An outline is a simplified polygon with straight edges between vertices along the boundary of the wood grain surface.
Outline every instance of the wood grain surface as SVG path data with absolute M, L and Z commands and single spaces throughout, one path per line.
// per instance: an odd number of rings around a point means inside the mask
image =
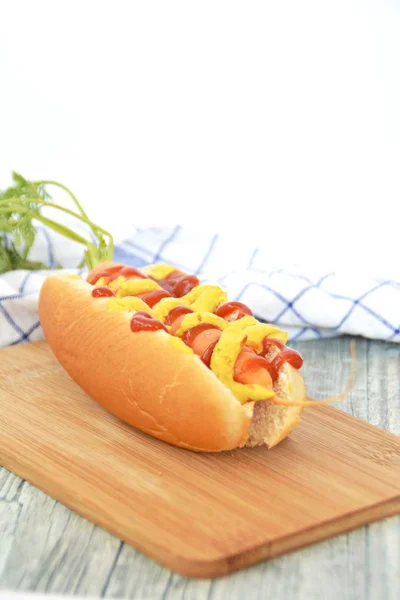
M 0 587 L 8 598 L 10 592 L 75 595 L 85 597 L 130 598 L 137 600 L 235 600 L 272 598 L 276 600 L 357 600 L 398 600 L 400 593 L 400 516 L 392 517 L 267 561 L 218 579 L 190 579 L 174 573 L 68 509 L 10 471 L 0 468 Z M 400 436 L 400 349 L 399 345 L 358 339 L 358 371 L 356 385 L 345 401 L 338 408 Z M 304 373 L 310 395 L 332 395 L 346 383 L 350 344 L 345 336 L 332 339 L 292 343 L 305 357 L 308 366 Z
M 106 413 L 92 401 L 66 376 L 44 344 L 27 345 L 1 352 L 1 394 L 0 408 L 3 431 L 0 444 L 0 459 L 4 465 L 71 507 L 174 570 L 196 577 L 216 576 L 399 511 L 400 501 L 400 440 L 331 408 L 317 408 L 307 411 L 303 425 L 286 441 L 273 451 L 249 450 L 210 456 L 191 453 L 168 446 L 131 429 Z

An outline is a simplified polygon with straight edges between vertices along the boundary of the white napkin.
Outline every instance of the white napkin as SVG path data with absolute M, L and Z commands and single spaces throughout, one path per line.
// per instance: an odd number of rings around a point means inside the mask
M 173 227 L 148 227 L 137 229 L 130 235 L 116 244 L 114 260 L 137 266 L 155 262 L 166 262 L 191 273 L 197 273 L 205 282 L 216 282 L 226 289 L 231 300 L 239 300 L 249 305 L 258 318 L 276 324 L 289 333 L 289 340 L 304 340 L 348 334 L 400 343 L 400 281 L 329 271 L 296 265 L 280 265 L 267 248 L 256 247 L 250 241 L 238 242 L 235 234 L 203 232 L 177 226 Z M 38 293 L 45 277 L 52 271 L 26 271 L 20 270 L 0 275 L 0 347 L 44 338 L 37 313 Z M 76 266 L 81 258 L 81 247 L 46 229 L 41 229 L 31 257 L 45 262 L 51 267 L 60 262 L 67 272 L 78 273 Z M 87 271 L 83 270 L 79 273 L 85 275 Z

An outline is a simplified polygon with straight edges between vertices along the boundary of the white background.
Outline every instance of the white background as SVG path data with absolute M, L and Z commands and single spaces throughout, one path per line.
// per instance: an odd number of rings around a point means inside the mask
M 119 235 L 139 223 L 159 224 L 172 223 L 232 231 L 265 243 L 285 261 L 327 263 L 390 277 L 399 276 L 400 120 L 400 3 L 386 0 L 293 2 L 143 1 L 0 1 L 0 189 L 8 186 L 13 168 L 34 179 L 58 179 L 74 190 L 93 219 Z

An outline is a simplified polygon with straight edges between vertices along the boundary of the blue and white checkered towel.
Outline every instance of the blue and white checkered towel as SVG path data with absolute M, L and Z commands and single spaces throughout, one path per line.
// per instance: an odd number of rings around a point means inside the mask
M 227 290 L 230 300 L 239 300 L 249 305 L 258 318 L 275 324 L 289 332 L 289 340 L 303 340 L 349 334 L 400 343 L 400 281 L 370 278 L 363 275 L 346 275 L 334 272 L 318 272 L 301 269 L 297 266 L 290 268 L 272 262 L 274 257 L 268 249 L 257 248 L 249 242 L 239 244 L 234 236 L 199 232 L 177 226 L 173 227 L 149 227 L 135 230 L 129 237 L 116 245 L 114 260 L 137 266 L 158 262 L 170 263 L 185 271 L 198 274 L 203 281 L 218 283 Z M 29 340 L 38 340 L 43 338 L 37 312 L 38 294 L 42 283 L 49 271 L 15 271 L 0 275 L 0 346 L 14 345 Z M 77 273 L 75 266 L 81 259 L 81 247 L 46 229 L 41 229 L 31 258 L 46 262 L 51 267 L 59 263 L 70 272 Z

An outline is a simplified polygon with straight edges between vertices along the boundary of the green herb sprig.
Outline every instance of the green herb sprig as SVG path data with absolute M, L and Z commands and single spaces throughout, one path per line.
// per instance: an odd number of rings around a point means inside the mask
M 77 198 L 67 187 L 60 183 L 49 180 L 30 181 L 14 171 L 12 175 L 14 185 L 4 191 L 0 191 L 0 273 L 18 269 L 45 269 L 49 267 L 43 263 L 29 260 L 28 256 L 36 237 L 37 229 L 34 222 L 37 221 L 60 234 L 86 247 L 81 261 L 77 268 L 87 266 L 89 270 L 101 262 L 112 259 L 114 248 L 113 238 L 110 233 L 90 220 Z M 66 226 L 44 216 L 41 212 L 42 208 L 48 206 L 70 215 L 89 226 L 98 242 L 93 243 Z M 53 202 L 47 188 L 51 186 L 61 189 L 69 195 L 76 207 L 78 212 L 69 209 Z

